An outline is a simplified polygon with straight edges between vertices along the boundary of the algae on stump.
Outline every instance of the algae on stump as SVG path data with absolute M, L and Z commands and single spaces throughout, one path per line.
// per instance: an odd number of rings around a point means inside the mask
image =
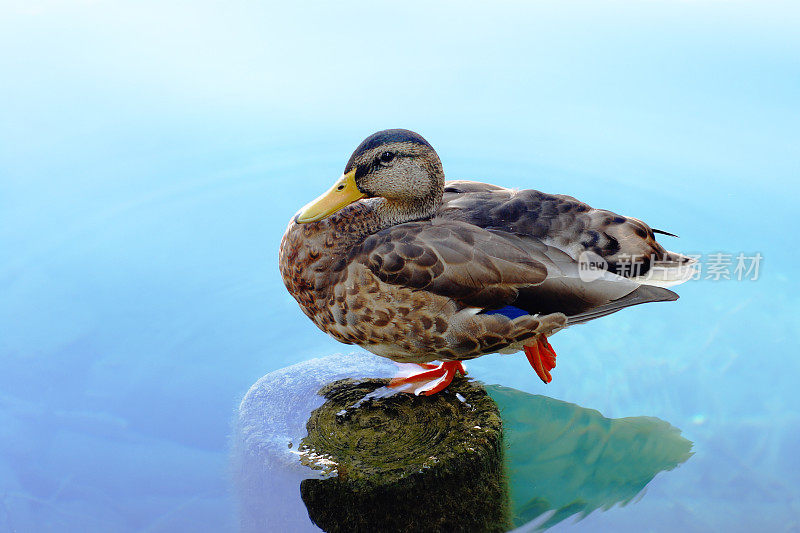
M 298 448 L 306 465 L 329 474 L 325 479 L 306 479 L 301 484 L 301 495 L 312 521 L 325 531 L 503 531 L 509 529 L 507 488 L 503 470 L 502 425 L 497 407 L 481 385 L 459 378 L 444 392 L 429 397 L 404 394 L 369 399 L 353 409 L 354 404 L 389 381 L 374 379 L 358 381 L 345 379 L 324 386 L 319 392 L 328 401 L 312 413 L 307 425 L 308 433 Z

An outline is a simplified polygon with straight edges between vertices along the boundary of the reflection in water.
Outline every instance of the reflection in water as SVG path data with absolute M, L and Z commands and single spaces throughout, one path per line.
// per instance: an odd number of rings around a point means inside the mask
M 234 454 L 242 530 L 247 532 L 281 530 L 319 531 L 310 518 L 326 531 L 385 529 L 426 530 L 437 523 L 445 529 L 502 530 L 532 522 L 526 527 L 548 527 L 567 517 L 628 502 L 660 471 L 670 470 L 691 456 L 691 444 L 666 422 L 647 417 L 612 420 L 591 409 L 498 386 L 483 386 L 463 379 L 446 392 L 430 398 L 399 395 L 380 397 L 352 406 L 383 383 L 373 378 L 391 376 L 393 364 L 363 353 L 312 360 L 267 375 L 253 386 L 240 405 Z M 497 413 L 502 417 L 504 447 L 497 447 Z M 498 471 L 502 458 L 506 479 Z
M 518 527 L 536 519 L 536 525 L 546 528 L 572 515 L 584 516 L 597 509 L 606 510 L 618 503 L 625 504 L 635 497 L 659 472 L 673 469 L 691 456 L 691 442 L 681 436 L 679 429 L 655 417 L 605 418 L 597 411 L 543 396 L 533 395 L 498 385 L 490 385 L 485 388 L 500 407 L 506 445 L 506 465 L 509 479 L 513 524 Z

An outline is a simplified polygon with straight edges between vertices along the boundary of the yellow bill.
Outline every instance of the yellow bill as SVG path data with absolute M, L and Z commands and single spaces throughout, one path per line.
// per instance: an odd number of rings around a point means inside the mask
M 305 206 L 300 212 L 297 218 L 297 223 L 306 223 L 319 221 L 333 214 L 353 202 L 367 196 L 359 190 L 355 182 L 355 169 L 343 175 L 335 184 L 331 189 Z

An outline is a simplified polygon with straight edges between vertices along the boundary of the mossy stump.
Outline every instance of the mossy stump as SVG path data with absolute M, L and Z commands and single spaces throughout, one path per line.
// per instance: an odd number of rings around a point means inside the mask
M 480 384 L 457 378 L 446 391 L 430 397 L 401 394 L 362 401 L 356 409 L 352 406 L 377 389 L 387 384 L 388 380 L 371 379 L 358 381 L 346 379 L 327 384 L 319 393 L 328 401 L 312 413 L 307 425 L 308 435 L 302 440 L 299 449 L 304 463 L 326 474 L 323 479 L 306 479 L 300 484 L 301 495 L 312 521 L 326 532 L 423 531 L 505 531 L 509 529 L 507 486 L 503 470 L 502 425 L 497 406 Z

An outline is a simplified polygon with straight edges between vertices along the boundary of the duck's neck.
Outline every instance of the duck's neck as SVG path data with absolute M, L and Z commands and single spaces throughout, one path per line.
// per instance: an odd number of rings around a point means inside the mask
M 369 236 L 389 227 L 404 223 L 432 218 L 439 206 L 440 201 L 423 202 L 419 204 L 393 202 L 384 198 L 370 198 L 352 204 L 316 224 L 290 224 L 289 233 L 302 235 L 306 245 L 331 258 L 347 253 Z
M 433 199 L 420 200 L 414 203 L 393 201 L 383 198 L 376 198 L 372 203 L 372 211 L 376 228 L 375 232 L 388 227 L 408 222 L 427 219 L 431 218 L 434 214 L 441 202 Z

